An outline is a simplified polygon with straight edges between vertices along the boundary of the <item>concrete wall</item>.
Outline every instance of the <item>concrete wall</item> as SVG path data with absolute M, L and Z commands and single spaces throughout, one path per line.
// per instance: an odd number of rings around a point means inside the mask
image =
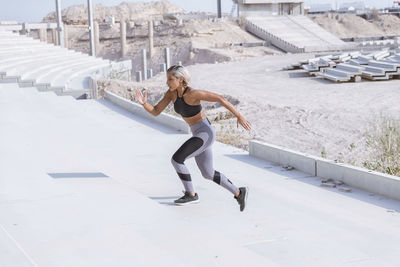
M 148 113 L 140 104 L 134 103 L 128 100 L 110 92 L 105 91 L 105 98 L 115 104 L 135 114 L 166 126 L 182 132 L 187 134 L 191 132 L 187 123 L 183 119 L 175 117 L 169 114 L 163 113 L 156 117 Z
M 304 0 L 236 0 L 235 2 L 239 3 L 240 4 L 271 4 L 288 3 L 304 3 Z
M 291 166 L 301 171 L 311 175 L 316 176 L 316 163 L 317 157 L 315 157 L 278 146 L 264 143 L 259 141 L 251 140 L 249 143 L 249 155 L 266 160 L 272 162 L 277 163 L 284 166 L 287 165 Z
M 258 141 L 251 140 L 253 141 L 249 141 L 249 155 L 256 157 L 285 166 L 288 165 L 308 174 L 324 178 L 330 178 L 336 180 L 341 181 L 350 186 L 381 195 L 394 199 L 400 200 L 400 177 L 393 176 L 341 163 L 337 163 L 331 160 L 313 156 L 303 153 L 298 152 L 278 146 L 273 145 Z
M 304 14 L 303 3 L 299 2 L 289 3 L 270 3 L 272 2 L 266 3 L 255 3 L 247 4 L 247 2 L 244 4 L 238 3 L 238 16 L 246 17 L 251 16 L 261 16 L 284 15 L 300 15 Z

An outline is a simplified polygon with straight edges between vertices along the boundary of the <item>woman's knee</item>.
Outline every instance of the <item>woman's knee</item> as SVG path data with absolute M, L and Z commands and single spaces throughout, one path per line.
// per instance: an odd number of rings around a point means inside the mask
M 201 172 L 202 176 L 206 179 L 213 180 L 214 174 L 214 170 L 210 171 L 211 170 L 201 170 Z

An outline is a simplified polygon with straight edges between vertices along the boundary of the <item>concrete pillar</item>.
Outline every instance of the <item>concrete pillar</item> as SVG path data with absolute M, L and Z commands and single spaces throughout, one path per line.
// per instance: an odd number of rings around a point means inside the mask
M 121 41 L 120 39 L 121 45 L 121 57 L 125 57 L 127 49 L 126 40 L 126 22 L 123 20 L 121 20 L 120 25 L 120 35 Z
M 141 71 L 137 71 L 136 74 L 136 81 L 138 82 L 142 82 L 142 78 Z
M 26 23 L 22 23 L 22 28 L 20 32 L 21 35 L 27 35 Z
M 47 42 L 47 29 L 39 29 L 39 37 L 41 42 Z
M 142 66 L 143 80 L 146 80 L 147 78 L 147 64 L 146 49 L 142 49 Z
M 52 29 L 52 40 L 54 45 L 58 45 L 57 31 L 56 29 Z
M 95 56 L 96 54 L 94 40 L 94 35 L 93 16 L 92 5 L 92 1 L 90 0 L 87 1 L 88 5 L 88 22 L 89 34 L 90 50 L 90 54 L 91 56 Z
M 149 79 L 153 77 L 153 70 L 152 69 L 148 69 L 147 72 L 147 78 Z
M 94 39 L 96 55 L 99 53 L 100 49 L 100 42 L 99 29 L 99 25 L 97 21 L 95 21 L 94 24 Z
M 154 21 L 150 20 L 148 22 L 148 29 L 149 45 L 149 55 L 150 59 L 152 57 L 154 52 L 153 51 L 153 46 L 154 48 L 153 41 L 153 22 Z
M 65 48 L 69 48 L 68 33 L 67 27 L 65 24 L 63 27 L 64 31 L 63 29 L 64 35 L 64 46 Z
M 217 0 L 217 8 L 218 18 L 221 18 L 222 17 L 221 8 L 221 0 Z
M 57 33 L 58 38 L 57 45 L 59 45 L 62 47 L 64 47 L 64 40 L 63 27 L 61 11 L 61 0 L 56 0 L 56 8 L 57 26 Z
M 166 64 L 164 63 L 162 64 L 160 64 L 160 72 L 166 72 L 167 68 L 166 70 Z
M 165 62 L 167 70 L 169 69 L 170 65 L 170 52 L 168 47 L 166 48 L 165 49 Z
M 178 61 L 178 65 L 181 66 L 182 66 L 182 62 L 180 61 Z

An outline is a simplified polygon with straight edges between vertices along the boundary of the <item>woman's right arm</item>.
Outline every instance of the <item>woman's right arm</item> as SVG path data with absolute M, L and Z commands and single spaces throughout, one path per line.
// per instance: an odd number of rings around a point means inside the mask
M 163 98 L 160 100 L 158 104 L 153 107 L 151 104 L 147 103 L 147 92 L 144 93 L 144 95 L 138 90 L 136 90 L 136 98 L 139 103 L 144 107 L 144 109 L 154 116 L 158 116 L 168 105 L 172 99 L 171 95 L 169 90 L 165 93 Z

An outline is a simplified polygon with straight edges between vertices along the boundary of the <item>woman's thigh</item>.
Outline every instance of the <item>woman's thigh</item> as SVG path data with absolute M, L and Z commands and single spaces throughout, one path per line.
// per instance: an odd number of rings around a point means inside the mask
M 183 144 L 181 146 L 174 154 L 172 158 L 177 162 L 181 164 L 187 159 L 193 157 L 195 157 L 203 152 L 206 147 L 206 142 L 207 141 L 202 138 L 197 136 L 194 136 L 190 138 Z

